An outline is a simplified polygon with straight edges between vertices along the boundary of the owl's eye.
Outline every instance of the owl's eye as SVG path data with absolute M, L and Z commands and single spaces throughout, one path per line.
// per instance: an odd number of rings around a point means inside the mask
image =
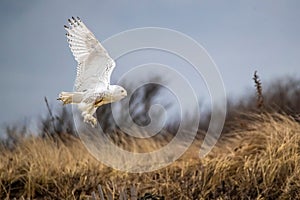
M 124 93 L 126 91 L 122 90 L 121 89 L 121 93 Z

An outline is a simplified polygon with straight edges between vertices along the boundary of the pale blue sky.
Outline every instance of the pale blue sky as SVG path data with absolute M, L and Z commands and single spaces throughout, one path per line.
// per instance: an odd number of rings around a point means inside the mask
M 9 0 L 0 0 L 0 7 L 0 70 L 0 90 L 1 96 L 0 111 L 0 124 L 20 122 L 26 118 L 32 118 L 45 112 L 43 97 L 47 96 L 51 104 L 55 107 L 57 94 L 62 90 L 72 89 L 75 73 L 76 64 L 66 42 L 64 25 L 70 16 L 80 16 L 100 41 L 127 29 L 150 26 L 169 28 L 179 31 L 192 37 L 206 49 L 218 66 L 223 78 L 228 96 L 246 94 L 245 90 L 253 84 L 251 78 L 254 70 L 258 70 L 260 75 L 265 82 L 283 75 L 291 75 L 300 76 L 300 1 L 294 0 L 279 1 L 275 0 L 224 0 L 189 1 L 170 0 L 160 1 L 156 0 L 130 1 L 62 1 L 58 0 L 48 1 L 29 0 L 25 1 Z

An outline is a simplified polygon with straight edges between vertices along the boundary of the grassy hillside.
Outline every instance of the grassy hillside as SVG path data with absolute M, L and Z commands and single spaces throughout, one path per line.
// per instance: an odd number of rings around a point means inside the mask
M 12 150 L 1 146 L 0 161 L 0 199 L 27 199 L 92 199 L 92 194 L 100 184 L 105 197 L 111 196 L 118 200 L 120 193 L 126 194 L 129 199 L 130 189 L 135 188 L 140 199 L 148 195 L 153 197 L 157 195 L 166 199 L 296 199 L 300 199 L 300 124 L 288 116 L 276 114 L 272 115 L 256 115 L 252 114 L 247 117 L 247 122 L 240 121 L 239 125 L 223 138 L 209 155 L 203 159 L 198 159 L 199 141 L 195 141 L 194 145 L 177 161 L 167 168 L 148 173 L 134 174 L 116 171 L 111 168 L 104 166 L 93 158 L 86 150 L 78 139 L 70 137 L 64 142 L 47 138 L 33 137 L 24 139 Z

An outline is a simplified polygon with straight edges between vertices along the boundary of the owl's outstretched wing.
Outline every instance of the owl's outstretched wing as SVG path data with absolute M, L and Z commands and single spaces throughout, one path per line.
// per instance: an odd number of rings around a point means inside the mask
M 69 46 L 75 58 L 78 63 L 77 70 L 77 74 L 75 82 L 75 89 L 78 93 L 90 89 L 92 89 L 101 84 L 105 87 L 109 86 L 110 81 L 110 77 L 115 65 L 114 61 L 93 34 L 78 17 L 76 18 L 72 17 L 71 19 L 68 19 L 70 27 L 65 26 L 67 33 L 66 33 L 68 40 Z

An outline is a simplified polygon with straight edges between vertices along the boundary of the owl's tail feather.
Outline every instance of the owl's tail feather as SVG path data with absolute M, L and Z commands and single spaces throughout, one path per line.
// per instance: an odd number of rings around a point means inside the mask
M 83 97 L 83 93 L 81 92 L 62 92 L 59 95 L 59 97 L 60 98 L 56 99 L 62 101 L 64 105 L 67 104 L 76 103 L 80 103 L 82 101 Z

